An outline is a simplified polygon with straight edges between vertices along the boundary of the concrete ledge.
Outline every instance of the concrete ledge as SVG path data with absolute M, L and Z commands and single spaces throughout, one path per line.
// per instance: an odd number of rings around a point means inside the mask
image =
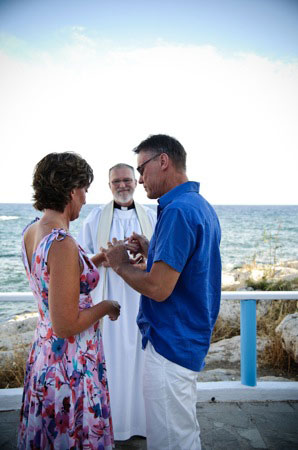
M 21 408 L 21 404 L 23 391 L 23 388 L 11 388 L 9 389 L 0 389 L 0 411 L 6 411 L 17 410 Z
M 242 385 L 239 381 L 218 381 L 214 382 L 197 382 L 197 402 L 250 402 L 298 401 L 298 382 L 268 381 L 259 381 L 256 387 L 250 387 Z M 23 391 L 23 388 L 12 388 L 10 389 L 0 389 L 0 411 L 7 411 L 20 409 Z
M 298 401 L 298 382 L 268 381 L 259 381 L 256 387 L 243 386 L 240 381 L 219 381 L 215 382 L 197 382 L 197 402 L 243 402 L 290 401 Z

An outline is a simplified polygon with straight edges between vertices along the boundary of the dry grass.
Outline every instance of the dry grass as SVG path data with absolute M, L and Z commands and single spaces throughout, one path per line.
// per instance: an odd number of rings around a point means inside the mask
M 262 354 L 258 356 L 258 363 L 259 367 L 272 367 L 279 370 L 283 374 L 293 374 L 297 373 L 298 366 L 287 352 L 283 349 L 281 337 L 282 336 L 276 335 L 270 337 L 270 342 L 267 346 Z
M 257 327 L 258 331 L 258 335 L 263 336 L 274 336 L 276 328 L 280 323 L 287 315 L 292 314 L 298 311 L 297 306 L 298 306 L 298 302 L 289 300 L 273 300 L 267 313 L 261 317 L 258 318 Z
M 258 354 L 258 366 L 263 368 L 279 370 L 283 374 L 291 374 L 298 377 L 298 366 L 282 347 L 281 337 L 275 334 L 275 329 L 287 315 L 297 312 L 298 302 L 292 301 L 287 301 L 277 300 L 272 302 L 267 313 L 260 317 L 258 317 L 257 324 L 257 334 L 261 337 L 267 337 L 270 341 L 264 351 Z M 212 337 L 212 343 L 218 342 L 218 341 L 240 335 L 240 321 L 232 325 L 228 324 L 219 317 L 215 325 Z
M 298 288 L 298 278 L 296 278 L 292 280 L 270 280 L 266 277 L 268 276 L 263 276 L 261 280 L 256 281 L 250 278 L 247 280 L 246 285 L 254 290 L 271 291 L 288 291 L 297 290 Z
M 240 321 L 239 321 L 232 326 L 231 324 L 227 324 L 221 317 L 218 317 L 213 332 L 211 342 L 212 343 L 218 342 L 218 341 L 240 335 Z
M 9 388 L 23 387 L 26 364 L 26 362 L 28 355 L 28 348 L 21 344 L 20 343 L 20 347 L 14 349 L 13 353 L 11 358 L 7 358 L 4 362 L 1 363 L 0 370 L 0 389 Z
M 272 302 L 271 306 L 267 314 L 259 318 L 257 323 L 258 335 L 269 337 L 270 342 L 262 353 L 258 355 L 258 363 L 260 367 L 273 367 L 280 370 L 283 373 L 294 373 L 298 374 L 298 366 L 290 355 L 283 349 L 281 337 L 274 332 L 276 328 L 287 315 L 297 312 L 298 301 L 286 301 L 278 300 Z

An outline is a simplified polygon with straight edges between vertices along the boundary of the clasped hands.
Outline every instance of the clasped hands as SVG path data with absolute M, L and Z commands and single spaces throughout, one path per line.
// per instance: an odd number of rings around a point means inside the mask
M 102 264 L 106 267 L 111 267 L 117 272 L 118 267 L 123 264 L 134 264 L 139 268 L 144 270 L 146 267 L 145 258 L 147 258 L 149 243 L 148 239 L 144 235 L 140 235 L 134 232 L 130 237 L 123 240 L 118 240 L 115 238 L 112 239 L 112 242 L 108 242 L 108 249 L 102 248 L 100 249 L 105 258 Z M 132 257 L 129 257 L 128 251 L 129 252 Z

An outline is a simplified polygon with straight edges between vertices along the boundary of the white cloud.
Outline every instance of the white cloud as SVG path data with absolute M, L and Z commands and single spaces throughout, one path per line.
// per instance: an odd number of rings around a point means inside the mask
M 298 96 L 298 62 L 273 61 L 251 54 L 224 56 L 213 47 L 183 46 L 162 44 L 146 49 L 108 49 L 105 43 L 93 40 L 84 35 L 84 30 L 76 27 L 74 40 L 54 54 L 44 53 L 26 60 L 0 53 L 0 118 L 3 129 L 0 135 L 0 145 L 6 162 L 0 168 L 1 202 L 17 201 L 31 201 L 31 178 L 34 165 L 45 154 L 51 151 L 75 150 L 82 154 L 94 168 L 96 179 L 89 192 L 89 202 L 100 203 L 108 201 L 107 168 L 120 161 L 136 165 L 131 149 L 150 134 L 160 132 L 174 135 L 185 147 L 188 154 L 188 177 L 201 181 L 202 193 L 213 203 L 297 203 Z M 140 201 L 148 202 L 140 186 L 136 197 Z

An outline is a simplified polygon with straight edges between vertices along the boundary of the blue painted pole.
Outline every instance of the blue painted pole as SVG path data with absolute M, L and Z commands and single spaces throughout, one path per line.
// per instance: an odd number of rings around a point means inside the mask
M 241 342 L 241 384 L 249 386 L 256 386 L 257 382 L 257 362 L 256 339 L 256 300 L 241 300 L 240 324 Z

